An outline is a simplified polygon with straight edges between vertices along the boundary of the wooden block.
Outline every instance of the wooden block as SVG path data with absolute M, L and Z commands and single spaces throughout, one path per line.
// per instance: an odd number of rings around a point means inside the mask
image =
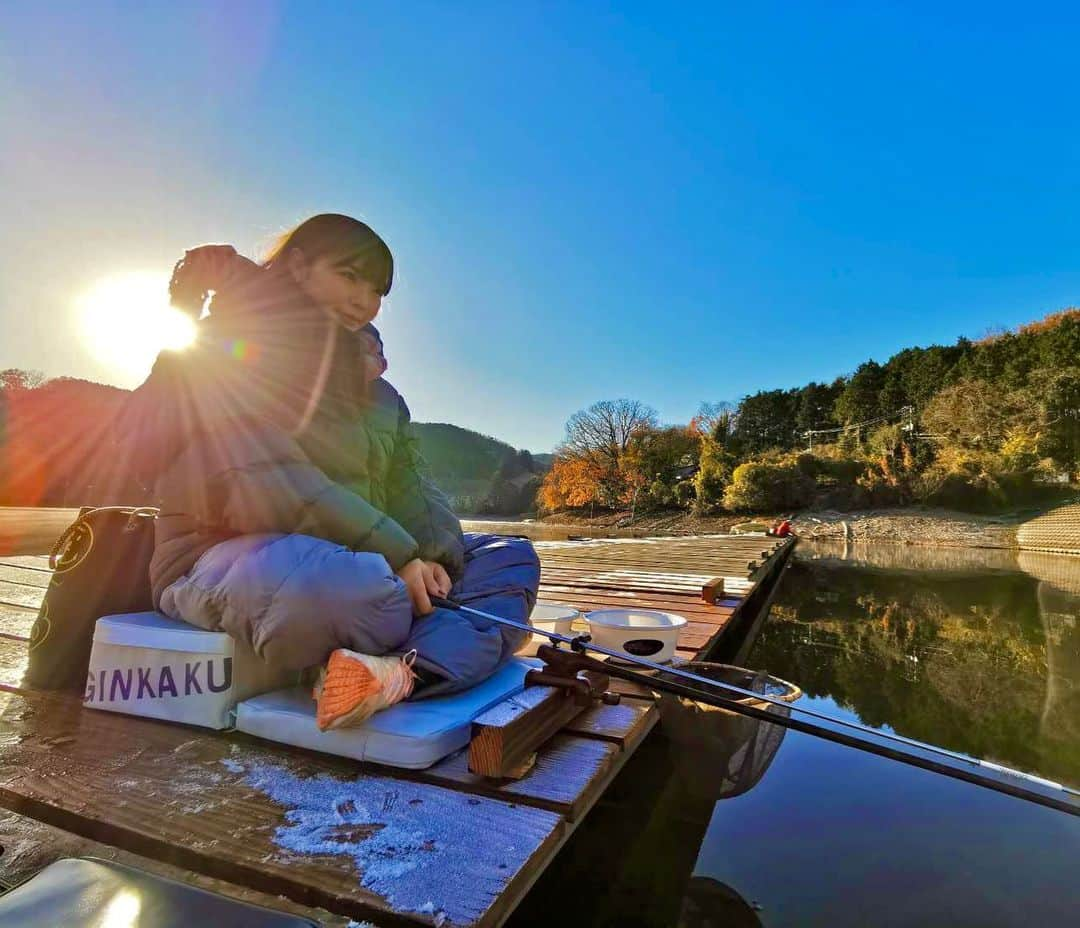
M 498 779 L 512 776 L 533 753 L 569 721 L 587 708 L 578 704 L 570 691 L 556 687 L 531 686 L 487 711 L 472 722 L 468 758 L 469 772 Z
M 724 598 L 724 577 L 717 577 L 708 581 L 702 588 L 702 597 L 705 602 L 711 605 Z

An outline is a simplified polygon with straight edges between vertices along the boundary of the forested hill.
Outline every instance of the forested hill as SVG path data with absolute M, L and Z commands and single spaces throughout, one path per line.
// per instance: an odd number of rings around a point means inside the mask
M 691 508 L 702 514 L 723 510 L 768 513 L 814 506 L 839 509 L 923 503 L 978 510 L 1032 504 L 1053 494 L 1067 493 L 1071 481 L 1080 480 L 1080 308 L 1060 311 L 1011 331 L 993 333 L 975 341 L 963 337 L 953 345 L 907 348 L 882 363 L 869 359 L 848 375 L 787 389 L 768 389 L 743 397 L 737 406 L 707 402 L 689 424 L 661 426 L 654 410 L 641 400 L 601 401 L 569 418 L 566 439 L 543 483 L 539 500 L 548 511 L 599 506 L 639 509 Z
M 883 363 L 868 359 L 851 374 L 827 383 L 812 383 L 792 389 L 764 390 L 743 398 L 737 409 L 735 431 L 744 452 L 801 447 L 807 440 L 807 431 L 844 428 L 881 419 L 900 421 L 902 408 L 910 406 L 918 416 L 943 412 L 932 402 L 944 392 L 954 394 L 986 391 L 994 396 L 986 398 L 1004 415 L 1008 405 L 1024 406 L 1024 400 L 1040 400 L 1054 408 L 1043 410 L 1045 418 L 1055 423 L 1077 406 L 1077 377 L 1080 360 L 1080 309 L 1067 309 L 1012 331 L 994 333 L 975 341 L 964 338 L 949 346 L 914 347 L 902 350 Z
M 124 404 L 129 391 L 72 377 L 48 380 L 38 372 L 13 369 L 0 372 L 0 506 L 76 506 L 120 501 L 133 505 L 150 503 L 132 486 L 123 485 L 123 489 L 102 489 L 101 457 L 110 422 Z M 430 474 L 462 513 L 518 514 L 532 508 L 539 481 L 550 462 L 550 457 L 518 450 L 493 438 L 450 424 L 415 423 L 418 440 Z M 104 462 L 110 472 L 120 473 L 120 462 Z
M 517 450 L 500 440 L 448 423 L 418 423 L 414 426 L 425 459 L 432 476 L 436 479 L 482 479 L 492 477 L 504 457 L 517 454 Z
M 546 455 L 532 455 L 528 450 L 518 450 L 497 439 L 449 423 L 416 423 L 415 428 L 428 470 L 433 480 L 453 497 L 458 509 L 465 512 L 517 513 L 531 508 L 539 480 L 551 459 Z

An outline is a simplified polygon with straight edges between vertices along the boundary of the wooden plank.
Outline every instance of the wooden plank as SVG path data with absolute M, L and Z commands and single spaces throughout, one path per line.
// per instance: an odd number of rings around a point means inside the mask
M 0 580 L 0 605 L 11 607 L 22 608 L 37 611 L 44 597 L 45 589 L 27 586 L 20 584 L 16 584 Z
M 245 887 L 200 875 L 64 831 L 27 817 L 0 809 L 0 891 L 22 882 L 60 858 L 92 857 L 129 866 L 243 902 L 305 917 L 327 928 L 347 928 L 356 921 L 322 910 L 299 905 L 278 896 L 270 896 Z
M 269 826 L 268 805 L 281 823 L 283 810 L 310 812 L 310 800 L 327 776 L 334 794 L 378 781 L 406 789 L 449 787 L 472 791 L 472 796 L 450 793 L 469 807 L 493 801 L 509 815 L 541 812 L 555 817 L 548 832 L 533 827 L 528 851 L 495 893 L 458 890 L 461 873 L 441 871 L 453 884 L 452 903 L 460 908 L 462 893 L 475 902 L 463 922 L 497 923 L 509 912 L 577 821 L 600 794 L 657 718 L 651 690 L 613 679 L 611 688 L 627 694 L 623 706 L 602 706 L 579 716 L 540 753 L 536 768 L 517 783 L 492 784 L 468 773 L 463 753 L 428 771 L 373 774 L 372 767 L 270 747 L 251 747 L 251 741 L 135 719 L 81 711 L 67 701 L 35 694 L 22 701 L 36 713 L 44 703 L 68 705 L 68 733 L 54 734 L 51 722 L 39 743 L 33 744 L 34 731 L 15 731 L 13 744 L 0 744 L 0 801 L 17 800 L 59 819 L 125 836 L 129 847 L 143 841 L 161 857 L 168 851 L 202 860 L 203 868 L 242 874 L 244 883 L 279 892 L 282 884 L 309 903 L 315 896 L 335 900 L 336 910 L 357 917 L 396 910 L 395 920 L 422 921 L 431 916 L 403 906 L 395 883 L 395 900 L 377 900 L 383 886 L 362 881 L 385 860 L 352 856 L 338 844 L 369 846 L 400 821 L 378 811 L 357 822 L 330 817 L 346 834 L 332 833 L 330 854 L 313 856 L 272 846 L 277 826 Z M 656 540 L 630 547 L 621 541 L 574 552 L 545 566 L 543 597 L 569 601 L 579 606 L 632 605 L 681 613 L 689 619 L 678 655 L 693 658 L 699 645 L 718 635 L 757 583 L 746 579 L 725 581 L 726 595 L 719 608 L 702 602 L 697 577 L 722 575 L 779 548 L 767 548 L 761 538 L 719 546 L 716 539 Z M 5 566 L 41 573 L 40 577 L 0 570 L 0 582 L 26 587 L 41 586 L 48 574 L 42 559 L 20 564 L 4 558 Z M 207 745 L 217 745 L 218 764 L 234 779 L 209 790 L 192 781 L 205 774 Z M 0 650 L 0 685 L 17 673 L 21 643 L 10 638 Z M 84 803 L 93 787 L 107 794 L 109 782 L 121 785 L 118 808 L 109 820 L 102 805 Z M 177 805 L 196 795 L 212 804 L 198 815 Z M 16 636 L 27 632 L 34 616 L 12 607 L 11 614 L 25 616 L 25 626 L 12 619 Z M 471 829 L 470 812 L 435 816 Z M 260 766 L 277 765 L 279 781 L 260 781 Z M 104 749 L 96 767 L 83 756 L 96 743 Z M 174 731 L 171 750 L 148 731 Z M 290 779 L 295 789 L 281 802 L 280 778 Z M 116 745 L 100 737 L 102 725 L 115 729 Z M 346 890 L 341 857 L 347 859 L 353 884 Z M 228 837 L 225 854 L 218 853 L 218 832 Z M 189 846 L 173 847 L 186 826 Z M 56 771 L 49 763 L 76 771 L 66 778 Z M 46 799 L 34 792 L 47 786 L 57 793 Z M 68 794 L 60 795 L 62 781 L 70 783 Z M 460 852 L 468 842 L 462 836 L 455 846 Z M 72 737 L 90 739 L 73 748 Z M 0 701 L 0 718 L 9 713 Z M 140 752 L 133 760 L 124 750 Z
M 661 546 L 665 552 L 678 552 L 694 555 L 721 554 L 735 552 L 770 550 L 782 543 L 782 539 L 771 539 L 765 536 L 704 535 L 678 537 L 674 536 L 656 536 L 648 538 L 597 538 L 568 540 L 539 541 L 535 543 L 539 551 L 567 551 L 588 550 L 611 554 L 646 551 Z
M 755 550 L 724 552 L 707 552 L 687 553 L 668 546 L 631 551 L 616 551 L 583 546 L 572 549 L 538 551 L 543 561 L 562 561 L 578 563 L 605 563 L 635 565 L 640 564 L 650 572 L 698 572 L 694 570 L 687 571 L 687 566 L 693 566 L 718 563 L 739 566 L 751 561 L 762 560 L 762 552 Z
M 617 759 L 622 753 L 619 747 L 609 742 L 560 734 L 550 740 L 543 751 L 538 753 L 535 766 L 520 780 L 496 782 L 469 771 L 468 752 L 464 750 L 443 760 L 431 770 L 444 783 L 454 782 L 478 794 L 507 799 L 518 797 L 534 805 L 565 815 L 568 821 L 577 822 L 593 804 L 609 780 Z
M 11 555 L 2 555 L 0 558 L 0 564 L 7 566 L 12 566 L 45 571 L 52 573 L 49 563 L 49 558 L 44 555 L 25 555 L 21 556 Z
M 184 727 L 74 708 L 68 699 L 0 694 L 0 717 L 8 734 L 0 743 L 0 805 L 85 836 L 191 870 L 355 918 L 393 914 L 402 920 L 428 925 L 440 910 L 455 924 L 491 924 L 501 894 L 514 898 L 534 877 L 532 860 L 546 861 L 562 839 L 565 826 L 562 816 L 545 810 L 452 791 L 423 783 L 361 773 L 355 763 L 293 752 L 271 746 L 243 746 Z
M 542 575 L 545 581 L 570 585 L 586 588 L 622 590 L 630 590 L 642 592 L 669 593 L 678 593 L 699 595 L 703 584 L 693 581 L 669 583 L 659 578 L 654 580 L 627 578 L 615 572 L 605 572 L 601 574 L 593 572 L 582 572 L 578 573 L 556 570 L 544 565 Z
M 606 557 L 588 558 L 576 557 L 550 556 L 541 558 L 542 565 L 549 568 L 595 570 L 599 564 L 610 570 L 625 570 L 641 573 L 654 572 L 655 562 L 645 557 L 630 559 L 611 559 Z M 690 563 L 668 564 L 675 576 L 703 576 L 730 575 L 745 578 L 761 563 L 750 559 L 728 560 L 709 559 Z
M 0 564 L 0 580 L 21 585 L 44 589 L 48 587 L 51 577 L 51 572 L 32 568 Z
M 37 616 L 37 610 L 30 610 L 25 608 L 0 606 L 0 634 L 10 637 L 28 639 L 31 628 Z
M 0 507 L 0 552 L 18 555 L 47 552 L 62 533 L 77 518 L 78 510 L 22 507 Z
M 550 568 L 574 572 L 591 572 L 600 569 L 606 569 L 610 563 L 611 569 L 623 575 L 647 580 L 664 579 L 676 582 L 695 582 L 711 575 L 683 569 L 670 565 L 662 565 L 652 562 L 646 567 L 625 567 L 603 558 L 566 558 L 556 556 L 542 558 L 542 562 Z
M 19 688 L 26 669 L 27 659 L 27 642 L 0 636 L 0 687 L 11 688 Z
M 639 598 L 616 600 L 599 598 L 594 596 L 578 595 L 572 590 L 554 590 L 541 586 L 541 593 L 544 599 L 557 599 L 584 611 L 588 611 L 616 606 L 660 609 L 682 615 L 690 621 L 680 632 L 679 643 L 700 649 L 713 639 L 718 632 L 723 629 L 734 612 L 728 607 L 709 607 L 699 601 L 694 603 L 694 608 L 687 608 L 680 604 L 660 603 Z M 578 631 L 584 631 L 586 627 L 582 626 Z
M 491 778 L 515 777 L 541 745 L 587 707 L 577 704 L 571 691 L 552 687 L 531 686 L 484 712 L 472 722 L 468 758 L 468 769 L 472 773 Z
M 649 572 L 703 573 L 710 572 L 717 564 L 745 570 L 747 563 L 763 561 L 759 551 L 733 552 L 722 555 L 696 554 L 688 555 L 669 549 L 655 549 L 617 553 L 594 549 L 579 549 L 560 551 L 539 551 L 541 560 L 548 563 L 559 562 L 584 565 L 602 563 L 624 566 L 628 568 L 638 567 Z
M 581 714 L 565 726 L 563 732 L 596 738 L 612 742 L 625 751 L 632 751 L 654 725 L 657 717 L 656 707 L 648 701 L 625 699 L 616 706 L 600 705 Z
M 560 542 L 535 545 L 542 556 L 561 556 L 570 557 L 582 555 L 599 559 L 620 560 L 631 560 L 649 558 L 655 563 L 665 565 L 680 564 L 710 560 L 734 560 L 744 558 L 758 558 L 775 550 L 775 546 L 757 544 L 717 545 L 707 537 L 697 539 L 692 543 L 679 542 L 671 539 L 659 539 L 655 541 L 633 540 L 625 543 L 603 542 Z
M 634 608 L 656 610 L 678 614 L 690 620 L 712 624 L 723 624 L 734 610 L 728 607 L 710 607 L 696 599 L 675 601 L 630 594 L 603 594 L 593 591 L 541 586 L 541 592 L 544 602 L 557 602 L 577 608 L 586 613 L 599 609 L 614 608 Z M 579 627 L 583 630 L 588 627 L 584 620 Z
M 619 568 L 610 568 L 601 562 L 587 568 L 566 566 L 544 562 L 543 571 L 550 576 L 559 576 L 584 585 L 590 581 L 594 584 L 611 583 L 635 584 L 643 587 L 692 592 L 700 588 L 701 584 L 712 576 L 708 574 L 651 574 L 641 571 L 630 571 Z
M 542 570 L 541 583 L 556 586 L 565 586 L 582 589 L 592 589 L 601 594 L 622 593 L 627 592 L 652 597 L 656 596 L 677 598 L 688 597 L 700 601 L 701 585 L 687 586 L 681 589 L 674 589 L 652 584 L 630 584 L 618 582 L 579 582 L 577 578 L 546 570 Z M 743 598 L 756 584 L 728 576 L 724 578 L 726 596 Z
M 721 609 L 730 609 L 729 600 L 718 606 L 710 606 L 702 601 L 699 595 L 671 596 L 612 590 L 608 591 L 584 589 L 566 585 L 552 584 L 542 580 L 540 587 L 541 600 L 549 602 L 554 600 L 575 606 L 576 601 L 571 601 L 571 597 L 577 597 L 577 601 L 606 604 L 622 607 L 652 608 L 682 614 L 695 613 L 701 615 L 717 615 Z

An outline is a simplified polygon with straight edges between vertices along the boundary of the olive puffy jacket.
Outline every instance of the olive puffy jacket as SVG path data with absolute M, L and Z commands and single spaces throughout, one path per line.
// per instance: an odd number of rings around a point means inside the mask
M 305 534 L 384 556 L 394 571 L 416 556 L 440 562 L 455 580 L 463 574 L 464 545 L 459 522 L 442 493 L 421 474 L 421 461 L 407 406 L 395 389 L 381 377 L 369 383 L 365 379 L 365 334 L 349 332 L 312 304 L 282 276 L 258 269 L 214 299 L 209 316 L 200 321 L 197 342 L 187 351 L 162 353 L 147 381 L 134 394 L 121 420 L 130 459 L 127 464 L 153 485 L 154 502 L 160 509 L 150 573 L 155 606 L 165 588 L 188 572 L 203 553 L 223 540 L 243 534 L 269 532 Z

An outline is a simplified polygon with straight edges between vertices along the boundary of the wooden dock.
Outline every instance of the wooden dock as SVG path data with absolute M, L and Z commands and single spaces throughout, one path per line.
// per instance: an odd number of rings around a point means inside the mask
M 76 696 L 22 689 L 28 634 L 50 576 L 45 557 L 0 555 L 0 847 L 0 887 L 16 883 L 56 857 L 91 854 L 124 861 L 249 901 L 307 915 L 321 924 L 343 926 L 352 918 L 380 925 L 499 925 L 506 919 L 658 720 L 651 692 L 626 684 L 622 705 L 592 708 L 561 729 L 540 751 L 535 767 L 519 781 L 492 782 L 469 773 L 464 750 L 423 771 L 404 771 L 276 745 L 241 735 L 85 710 Z M 762 537 L 716 536 L 679 539 L 643 539 L 537 543 L 543 565 L 542 600 L 570 603 L 583 609 L 630 605 L 675 611 L 690 620 L 679 642 L 679 657 L 690 659 L 726 648 L 758 618 L 793 544 Z M 724 595 L 715 603 L 702 600 L 702 586 L 724 577 Z
M 570 604 L 584 611 L 617 607 L 639 607 L 673 612 L 689 619 L 678 640 L 677 656 L 685 660 L 715 658 L 721 651 L 729 661 L 738 650 L 736 639 L 746 638 L 747 626 L 763 612 L 762 606 L 775 587 L 775 580 L 787 560 L 794 540 L 754 536 L 714 536 L 678 538 L 606 539 L 560 542 L 535 542 L 543 565 L 540 600 Z M 709 603 L 703 597 L 704 587 L 722 578 L 723 594 Z

